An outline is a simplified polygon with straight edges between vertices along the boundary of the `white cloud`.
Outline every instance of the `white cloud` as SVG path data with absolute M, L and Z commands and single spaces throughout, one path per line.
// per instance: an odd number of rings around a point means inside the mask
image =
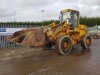
M 9 3 L 8 0 L 0 0 L 0 21 L 15 21 L 15 19 L 18 21 L 41 21 L 42 19 L 42 14 L 41 10 L 44 10 L 43 17 L 44 15 L 43 19 L 45 20 L 54 19 L 58 19 L 60 11 L 60 10 L 69 8 L 79 10 L 81 15 L 82 16 L 95 17 L 99 16 L 100 18 L 100 0 L 9 0 Z M 16 13 L 13 12 L 16 11 Z
M 94 6 L 91 8 L 96 9 L 98 8 L 98 6 Z
M 81 7 L 81 9 L 85 7 L 85 5 L 81 4 L 77 4 L 80 9 Z

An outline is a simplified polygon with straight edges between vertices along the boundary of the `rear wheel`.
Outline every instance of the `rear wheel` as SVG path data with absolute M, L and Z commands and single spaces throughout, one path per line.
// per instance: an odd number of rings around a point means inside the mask
M 70 52 L 72 48 L 72 43 L 70 37 L 69 37 L 65 35 L 63 36 L 58 37 L 55 43 L 57 52 L 60 54 L 65 55 L 69 53 L 70 53 Z
M 85 48 L 89 48 L 91 44 L 91 36 L 90 35 L 87 35 L 83 36 L 82 40 L 81 47 L 87 49 Z

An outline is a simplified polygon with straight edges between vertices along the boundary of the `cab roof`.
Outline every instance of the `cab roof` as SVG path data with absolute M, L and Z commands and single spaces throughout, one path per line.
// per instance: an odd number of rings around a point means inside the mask
M 65 10 L 61 10 L 61 14 L 62 13 L 70 11 L 75 12 L 79 12 L 79 11 L 72 9 L 63 9 Z

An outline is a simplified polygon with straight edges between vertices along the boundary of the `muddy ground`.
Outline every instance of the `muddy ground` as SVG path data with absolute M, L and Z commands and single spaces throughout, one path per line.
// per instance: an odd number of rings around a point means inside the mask
M 92 44 L 90 48 L 91 49 L 87 49 L 85 50 L 80 48 L 82 47 L 76 47 L 75 45 L 72 51 L 69 55 L 63 56 L 57 54 L 54 49 L 50 50 L 42 50 L 42 48 L 35 49 L 31 48 L 24 48 L 26 47 L 16 48 L 0 49 L 0 75 L 100 75 L 100 39 L 93 39 Z

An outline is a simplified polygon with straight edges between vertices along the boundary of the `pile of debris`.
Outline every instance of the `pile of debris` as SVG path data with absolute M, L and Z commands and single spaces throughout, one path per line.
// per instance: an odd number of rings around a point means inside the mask
M 34 28 L 30 29 L 26 29 L 19 31 L 16 32 L 11 36 L 10 41 L 16 42 L 16 43 L 24 46 L 35 47 L 39 46 L 43 46 L 45 40 L 45 36 L 43 32 L 42 28 Z

